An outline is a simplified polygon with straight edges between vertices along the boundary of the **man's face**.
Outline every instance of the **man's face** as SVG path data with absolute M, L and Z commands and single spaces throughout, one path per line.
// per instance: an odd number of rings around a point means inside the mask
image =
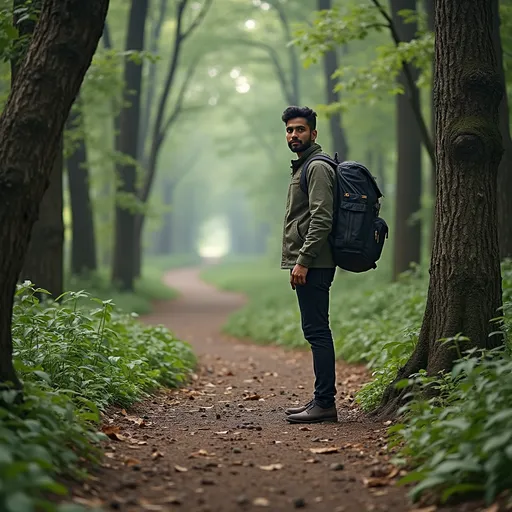
M 286 140 L 291 151 L 297 153 L 301 153 L 308 149 L 316 140 L 317 132 L 316 130 L 311 130 L 307 123 L 307 119 L 300 117 L 288 121 L 286 125 Z

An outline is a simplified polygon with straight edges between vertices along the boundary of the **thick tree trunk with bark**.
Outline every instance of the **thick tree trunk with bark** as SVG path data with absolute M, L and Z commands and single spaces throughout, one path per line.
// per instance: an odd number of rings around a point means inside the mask
M 62 175 L 63 171 L 62 148 L 62 139 L 57 157 L 53 164 L 50 179 L 50 183 L 41 202 L 38 219 L 33 226 L 28 249 L 25 256 L 24 266 L 20 275 L 20 280 L 31 280 L 36 286 L 49 291 L 55 298 L 63 293 L 63 277 L 64 225 L 62 212 L 63 204 L 63 190 Z M 36 0 L 27 7 L 23 0 L 13 0 L 14 13 L 14 22 L 18 29 L 20 36 L 32 36 L 37 22 L 37 16 L 41 8 L 41 0 Z M 13 84 L 17 73 L 20 62 L 18 57 L 11 62 L 12 80 Z M 19 12 L 25 12 L 19 8 L 29 8 L 30 16 L 23 15 L 20 19 Z
M 471 346 L 492 348 L 503 343 L 501 336 L 488 336 L 496 328 L 490 321 L 499 315 L 502 297 L 497 225 L 497 173 L 503 150 L 500 137 L 498 112 L 504 90 L 493 44 L 493 17 L 492 0 L 478 2 L 443 0 L 437 0 L 436 19 L 436 63 L 435 68 L 437 193 L 434 241 L 426 310 L 416 349 L 407 363 L 398 373 L 397 379 L 406 378 L 424 368 L 431 376 L 450 369 L 458 355 L 453 343 L 441 343 L 437 340 L 454 337 L 460 332 L 471 340 L 460 347 L 462 351 Z M 396 411 L 404 392 L 397 392 L 393 383 L 385 392 L 382 404 L 377 413 L 385 416 Z
M 20 64 L 9 98 L 0 118 L 0 223 L 3 227 L 0 231 L 0 342 L 0 383 L 12 382 L 19 387 L 19 383 L 12 365 L 12 348 L 11 325 L 13 299 L 17 280 L 21 270 L 32 227 L 37 218 L 40 204 L 47 186 L 60 143 L 64 125 L 100 38 L 108 6 L 108 0 L 46 0 L 43 4 L 42 12 L 26 57 Z
M 24 265 L 20 277 L 20 281 L 29 280 L 37 287 L 45 289 L 51 293 L 54 298 L 60 296 L 64 290 L 63 262 L 64 242 L 63 199 L 63 148 L 61 139 L 49 180 L 49 185 L 40 204 L 38 218 L 32 227 L 29 245 L 25 255 Z
M 498 232 L 500 248 L 500 255 L 502 259 L 512 257 L 512 145 L 510 129 L 508 97 L 505 93 L 501 102 L 499 111 L 500 127 L 504 151 L 498 173 Z M 503 53 L 501 41 L 500 28 L 499 0 L 492 0 L 493 4 L 493 35 L 499 74 L 502 85 L 505 91 L 505 78 L 503 64 Z
M 133 291 L 136 272 L 137 236 L 136 225 L 137 215 L 119 203 L 116 207 L 114 258 L 112 276 L 112 281 L 123 290 Z M 138 140 L 141 104 L 142 74 L 142 65 L 132 61 L 127 58 L 125 64 L 125 70 L 124 74 L 125 82 L 123 97 L 123 107 L 120 117 L 119 151 L 137 161 L 138 155 Z M 148 0 L 132 0 L 126 45 L 127 50 L 143 51 L 146 20 L 148 9 Z M 118 191 L 124 194 L 132 194 L 135 200 L 137 195 L 136 178 L 136 167 L 134 163 L 123 163 L 118 166 L 118 177 L 120 184 Z
M 85 140 L 82 136 L 72 154 L 67 158 L 67 168 L 72 219 L 71 271 L 74 276 L 95 271 L 97 267 L 96 245 L 93 212 L 89 191 L 90 183 L 89 171 L 87 159 L 87 149 Z M 70 128 L 75 128 L 77 124 L 81 125 L 81 117 L 77 112 L 72 112 L 68 121 Z
M 339 101 L 339 93 L 334 91 L 336 84 L 336 80 L 332 77 L 339 67 L 338 56 L 336 50 L 332 50 L 325 53 L 323 61 L 325 78 L 326 96 L 327 104 L 335 103 Z M 348 159 L 348 144 L 342 124 L 342 118 L 339 112 L 330 116 L 329 120 L 332 143 L 333 154 L 338 151 L 339 160 L 343 161 Z M 317 10 L 330 10 L 332 7 L 332 0 L 317 0 Z
M 419 263 L 421 252 L 421 223 L 418 218 L 411 222 L 411 217 L 421 209 L 421 152 L 422 138 L 412 104 L 420 105 L 419 91 L 416 86 L 412 87 L 408 84 L 403 71 L 400 77 L 400 82 L 405 90 L 405 94 L 398 95 L 396 100 L 397 116 L 397 135 L 398 153 L 396 191 L 396 202 L 394 236 L 394 255 L 393 278 L 397 278 L 399 274 L 409 269 L 410 263 Z M 401 41 L 409 41 L 415 38 L 417 30 L 416 23 L 404 23 L 403 17 L 398 14 L 403 9 L 416 10 L 416 0 L 391 0 L 394 25 Z M 410 72 L 416 82 L 419 75 L 417 69 L 409 66 Z

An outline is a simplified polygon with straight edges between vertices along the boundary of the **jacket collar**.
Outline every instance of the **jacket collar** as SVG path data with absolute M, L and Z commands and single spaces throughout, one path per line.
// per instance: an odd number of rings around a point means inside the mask
M 309 157 L 313 154 L 322 150 L 321 146 L 317 143 L 313 143 L 301 156 L 300 158 L 291 161 L 291 168 L 293 173 L 302 166 Z

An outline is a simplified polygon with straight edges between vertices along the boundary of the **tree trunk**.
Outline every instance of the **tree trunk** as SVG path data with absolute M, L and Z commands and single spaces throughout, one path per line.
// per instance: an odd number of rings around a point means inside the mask
M 96 246 L 93 212 L 89 191 L 90 183 L 89 170 L 87 160 L 87 151 L 85 139 L 81 137 L 73 153 L 68 157 L 67 164 L 72 224 L 71 272 L 74 275 L 92 272 L 97 270 Z M 77 124 L 82 125 L 80 113 L 72 112 L 68 121 L 70 128 L 75 128 Z
M 62 154 L 62 141 L 61 139 L 58 155 L 52 166 L 52 169 L 49 186 L 41 203 L 38 219 L 33 226 L 28 249 L 25 255 L 24 266 L 20 275 L 20 280 L 31 280 L 36 286 L 49 291 L 55 298 L 63 293 L 63 263 L 64 241 L 64 227 L 62 214 L 63 198 L 62 173 L 63 169 Z M 20 36 L 32 36 L 37 22 L 37 14 L 41 8 L 41 0 L 36 0 L 28 8 L 31 15 L 20 18 L 17 10 L 27 6 L 20 0 L 13 0 L 14 13 L 14 23 L 18 27 Z M 11 62 L 12 84 L 16 78 L 20 62 L 18 57 Z
M 421 150 L 422 140 L 416 117 L 411 103 L 420 104 L 418 87 L 410 88 L 403 71 L 400 76 L 400 82 L 406 92 L 397 96 L 396 104 L 397 114 L 397 149 L 398 153 L 396 191 L 396 199 L 394 241 L 394 256 L 393 279 L 397 278 L 399 274 L 409 269 L 410 263 L 420 263 L 421 245 L 421 223 L 419 219 L 410 219 L 421 209 Z M 404 23 L 403 19 L 398 13 L 404 9 L 416 10 L 416 0 L 391 0 L 393 19 L 397 32 L 401 41 L 411 41 L 415 37 L 417 29 L 416 23 Z M 410 66 L 410 71 L 415 82 L 419 76 L 417 68 Z
M 460 345 L 461 352 L 470 347 L 491 348 L 503 344 L 502 336 L 488 336 L 497 327 L 490 322 L 499 314 L 502 297 L 497 225 L 497 173 L 503 150 L 499 129 L 499 107 L 504 92 L 493 44 L 493 0 L 477 2 L 454 2 L 450 0 L 437 0 L 436 19 L 436 63 L 435 67 L 437 192 L 434 241 L 428 295 L 424 319 L 416 348 L 410 359 L 398 373 L 397 380 L 407 377 L 425 368 L 430 376 L 450 370 L 457 355 L 454 342 L 440 344 L 438 340 L 454 337 L 460 332 L 471 340 Z M 377 413 L 383 416 L 395 412 L 405 392 L 398 392 L 392 383 L 387 389 Z
M 133 291 L 136 272 L 136 249 L 137 245 L 136 226 L 137 215 L 122 205 L 116 204 L 116 211 L 114 257 L 112 277 L 112 281 L 123 290 Z M 123 107 L 120 117 L 119 151 L 136 161 L 138 156 L 138 150 L 137 146 L 139 129 L 142 80 L 142 65 L 126 58 L 124 76 L 125 82 L 123 97 Z M 127 50 L 143 51 L 144 46 L 144 39 L 147 13 L 148 9 L 148 0 L 132 0 L 126 46 Z M 136 178 L 136 164 L 126 162 L 118 165 L 118 177 L 120 181 L 118 191 L 125 195 L 132 195 L 135 201 L 137 195 Z
M 324 67 L 326 94 L 327 105 L 339 102 L 339 93 L 334 91 L 336 84 L 336 80 L 332 77 L 339 67 L 338 56 L 336 50 L 332 50 L 325 53 L 323 61 Z M 341 113 L 337 112 L 329 117 L 330 130 L 332 141 L 332 150 L 333 154 L 337 151 L 340 161 L 344 161 L 348 159 L 348 145 L 342 124 Z M 317 0 L 317 10 L 328 10 L 332 9 L 332 0 Z
M 64 237 L 63 206 L 63 151 L 61 138 L 58 150 L 49 179 L 49 183 L 39 207 L 38 219 L 32 227 L 29 245 L 25 255 L 24 265 L 19 280 L 30 280 L 36 287 L 44 289 L 51 293 L 54 299 L 63 293 L 63 259 Z
M 431 167 L 430 192 L 433 201 L 430 225 L 429 238 L 428 240 L 430 249 L 433 243 L 434 223 L 436 188 L 436 164 L 431 162 L 430 169 Z M 435 14 L 436 0 L 425 0 L 425 6 L 427 14 L 427 26 L 430 31 L 435 32 Z M 430 103 L 430 116 L 431 132 L 433 140 L 435 140 L 435 117 L 434 94 L 434 73 L 432 73 Z M 432 66 L 434 66 L 434 62 L 432 62 Z
M 164 255 L 172 254 L 172 211 L 166 211 L 163 218 L 163 224 L 158 239 L 157 254 Z M 166 208 L 172 207 L 174 187 L 171 181 L 166 180 L 163 186 L 163 203 Z
M 12 382 L 17 387 L 21 387 L 12 365 L 12 347 L 11 326 L 13 299 L 17 280 L 21 270 L 32 227 L 37 218 L 40 204 L 49 182 L 52 167 L 57 155 L 64 125 L 100 38 L 108 6 L 108 0 L 46 0 L 26 56 L 20 64 L 11 92 L 0 118 L 0 224 L 3 228 L 0 232 L 0 283 L 0 383 Z
M 504 150 L 498 173 L 498 232 L 500 248 L 500 255 L 502 259 L 512 257 L 512 202 L 511 198 L 512 190 L 512 142 L 510 133 L 508 95 L 504 93 L 500 106 L 499 114 L 500 124 L 500 128 Z M 503 53 L 501 41 L 500 27 L 499 0 L 492 0 L 493 6 L 493 38 L 497 60 L 500 79 L 504 91 L 506 86 L 503 64 Z

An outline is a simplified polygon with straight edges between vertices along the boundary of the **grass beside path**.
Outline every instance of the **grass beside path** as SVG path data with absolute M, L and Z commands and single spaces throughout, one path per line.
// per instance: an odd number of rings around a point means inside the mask
M 66 285 L 66 289 L 73 291 L 85 290 L 93 296 L 106 300 L 111 300 L 119 310 L 129 313 L 136 313 L 140 315 L 151 313 L 153 301 L 171 300 L 177 297 L 177 291 L 164 284 L 162 279 L 165 272 L 174 269 L 198 263 L 198 258 L 188 255 L 176 255 L 145 258 L 142 276 L 136 280 L 134 292 L 122 292 L 111 285 L 110 269 L 103 269 L 87 277 L 68 277 Z

